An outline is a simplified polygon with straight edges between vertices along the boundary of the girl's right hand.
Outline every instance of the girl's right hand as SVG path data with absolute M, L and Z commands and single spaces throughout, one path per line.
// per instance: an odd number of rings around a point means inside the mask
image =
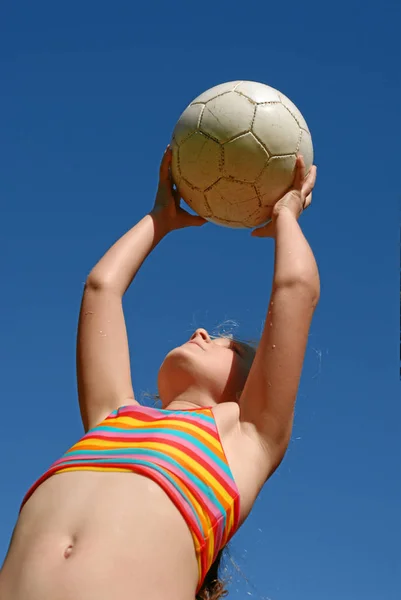
M 190 214 L 180 206 L 180 196 L 178 190 L 174 187 L 171 175 L 171 168 L 172 152 L 169 145 L 165 152 L 160 166 L 159 183 L 154 206 L 150 214 L 156 219 L 167 233 L 174 230 L 192 226 L 202 226 L 208 221 L 200 216 Z

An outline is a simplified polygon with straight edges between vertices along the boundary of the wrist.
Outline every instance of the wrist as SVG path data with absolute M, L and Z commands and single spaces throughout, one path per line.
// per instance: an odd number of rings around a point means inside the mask
M 168 220 L 162 210 L 158 209 L 153 209 L 147 214 L 152 218 L 154 226 L 155 233 L 155 237 L 161 240 L 165 236 L 173 230 L 169 225 Z
M 296 220 L 297 222 L 297 217 L 294 213 L 294 212 L 290 207 L 283 205 L 273 209 L 272 217 L 272 221 L 276 222 L 280 221 L 289 220 Z

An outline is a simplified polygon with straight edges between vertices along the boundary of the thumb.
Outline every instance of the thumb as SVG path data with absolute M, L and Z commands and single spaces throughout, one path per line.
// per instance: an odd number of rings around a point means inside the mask
M 190 213 L 180 207 L 179 210 L 178 215 L 180 215 L 181 227 L 201 226 L 207 223 L 208 221 L 202 217 Z
M 208 221 L 200 216 L 192 215 L 188 213 L 188 224 L 191 226 L 201 226 L 207 223 L 208 223 Z
M 270 220 L 267 224 L 252 231 L 251 236 L 254 237 L 274 237 L 275 231 L 274 223 Z

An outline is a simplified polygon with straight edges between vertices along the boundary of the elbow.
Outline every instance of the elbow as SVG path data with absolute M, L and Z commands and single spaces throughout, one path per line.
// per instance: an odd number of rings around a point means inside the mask
M 276 290 L 286 290 L 292 294 L 295 294 L 308 300 L 314 309 L 317 305 L 320 298 L 320 281 L 317 273 L 300 272 L 290 277 L 283 279 L 275 280 L 273 285 Z
M 85 292 L 89 291 L 92 292 L 102 292 L 106 291 L 111 292 L 116 292 L 114 284 L 106 274 L 99 273 L 94 270 L 88 275 L 85 284 Z
M 320 297 L 320 281 L 318 275 L 306 277 L 304 278 L 300 278 L 299 285 L 304 291 L 304 293 L 308 294 L 313 308 L 317 307 Z

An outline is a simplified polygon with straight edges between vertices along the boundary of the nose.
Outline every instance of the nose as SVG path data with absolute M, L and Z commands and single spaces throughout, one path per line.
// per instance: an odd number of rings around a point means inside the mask
M 205 329 L 201 328 L 198 328 L 191 337 L 190 340 L 196 339 L 196 337 L 200 337 L 206 342 L 211 342 L 210 337 L 208 333 Z

